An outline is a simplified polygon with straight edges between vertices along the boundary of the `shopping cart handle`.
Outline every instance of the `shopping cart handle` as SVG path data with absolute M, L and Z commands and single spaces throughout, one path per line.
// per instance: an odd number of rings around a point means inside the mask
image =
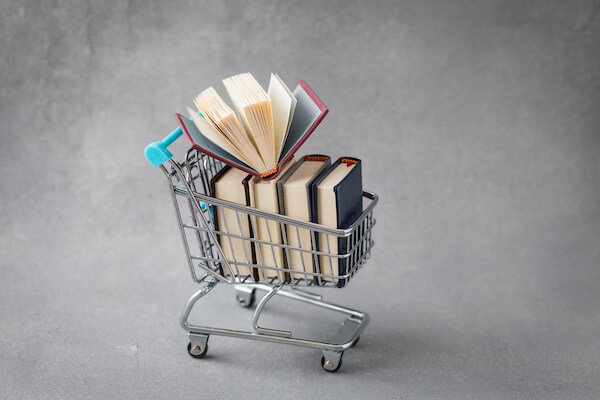
M 145 149 L 145 157 L 155 168 L 171 159 L 174 155 L 166 148 L 169 146 L 183 134 L 181 128 L 177 128 L 163 139 L 162 141 L 158 141 L 150 143 Z
M 155 167 L 157 167 L 162 164 L 171 159 L 174 155 L 166 148 L 169 146 L 183 134 L 182 129 L 179 127 L 172 132 L 168 135 L 161 141 L 153 142 L 146 146 L 145 151 L 145 155 L 148 161 Z M 203 114 L 199 111 L 197 111 L 198 115 L 204 118 Z M 190 118 L 188 119 L 191 121 L 194 119 Z

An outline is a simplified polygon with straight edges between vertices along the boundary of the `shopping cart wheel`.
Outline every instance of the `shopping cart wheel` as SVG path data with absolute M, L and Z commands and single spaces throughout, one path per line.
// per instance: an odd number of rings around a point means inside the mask
M 236 299 L 238 303 L 242 307 L 247 308 L 251 307 L 254 303 L 255 299 L 255 289 L 244 286 L 238 285 L 240 286 L 236 286 Z
M 341 368 L 342 364 L 342 360 L 343 352 L 338 353 L 334 352 L 327 351 L 323 351 L 324 354 L 321 359 L 321 365 L 324 370 L 332 373 L 336 372 Z
M 188 351 L 189 355 L 195 358 L 200 359 L 204 358 L 207 353 L 208 347 L 208 341 L 209 335 L 194 335 L 190 334 L 190 341 L 188 344 Z

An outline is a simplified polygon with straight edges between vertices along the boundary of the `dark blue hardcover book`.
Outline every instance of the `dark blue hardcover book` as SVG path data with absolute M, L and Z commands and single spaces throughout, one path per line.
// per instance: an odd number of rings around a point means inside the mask
M 331 161 L 329 156 L 318 154 L 311 154 L 301 158 L 280 177 L 277 183 L 277 187 L 279 203 L 279 212 L 284 215 L 305 221 L 314 222 L 312 215 L 312 183 L 331 167 Z M 294 279 L 302 279 L 313 280 L 314 276 L 304 274 L 304 272 L 315 273 L 315 257 L 310 253 L 291 250 L 286 250 L 287 258 L 287 267 L 292 271 L 300 271 L 289 275 Z M 309 250 L 316 250 L 314 243 L 317 238 L 312 236 L 310 230 L 291 226 L 286 226 L 286 232 L 288 245 Z
M 318 177 L 312 184 L 312 212 L 313 222 L 339 229 L 345 229 L 351 226 L 360 216 L 362 212 L 362 183 L 361 160 L 351 157 L 342 157 L 332 164 L 330 168 Z M 319 273 L 328 275 L 343 276 L 349 272 L 351 258 L 354 263 L 357 257 L 344 257 L 318 256 Z M 349 255 L 352 245 L 349 238 L 337 238 L 337 243 L 331 241 L 336 237 L 326 234 L 319 234 L 316 243 L 318 251 L 340 255 Z M 346 279 L 334 279 L 334 283 L 340 288 L 346 285 Z M 320 285 L 331 280 L 317 277 L 315 283 Z

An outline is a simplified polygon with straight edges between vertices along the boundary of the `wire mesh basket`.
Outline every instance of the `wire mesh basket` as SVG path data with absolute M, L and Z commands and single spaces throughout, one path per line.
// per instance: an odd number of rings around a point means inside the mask
M 372 229 L 375 224 L 373 209 L 377 202 L 377 196 L 373 193 L 363 191 L 364 211 L 352 225 L 345 229 L 338 229 L 300 220 L 215 198 L 210 196 L 210 181 L 224 165 L 218 160 L 192 149 L 187 154 L 183 165 L 171 161 L 170 168 L 162 167 L 170 182 L 183 241 L 193 279 L 198 282 L 210 277 L 229 283 L 265 283 L 271 285 L 283 284 L 297 286 L 344 287 L 368 259 L 373 246 Z

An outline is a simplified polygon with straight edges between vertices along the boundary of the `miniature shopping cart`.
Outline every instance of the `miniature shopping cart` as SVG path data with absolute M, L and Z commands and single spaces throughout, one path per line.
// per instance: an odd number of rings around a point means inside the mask
M 366 313 L 323 301 L 322 296 L 299 289 L 304 287 L 325 288 L 346 287 L 351 279 L 366 262 L 373 246 L 372 229 L 375 223 L 372 212 L 379 198 L 373 193 L 363 191 L 363 213 L 348 229 L 335 229 L 211 197 L 209 187 L 211 179 L 224 166 L 220 161 L 192 149 L 187 152 L 183 164 L 172 160 L 172 155 L 167 149 L 182 133 L 178 128 L 160 142 L 154 142 L 147 146 L 145 153 L 147 158 L 155 167 L 159 166 L 167 178 L 175 209 L 176 216 L 192 278 L 201 287 L 188 301 L 180 317 L 180 324 L 189 334 L 188 354 L 196 358 L 203 358 L 207 352 L 209 335 L 218 335 L 301 346 L 322 350 L 321 366 L 327 371 L 334 372 L 341 367 L 343 352 L 357 343 L 370 318 Z M 292 332 L 261 327 L 258 321 L 267 302 L 277 295 L 348 315 L 340 329 L 326 342 L 294 337 Z M 195 304 L 220 283 L 234 284 L 237 300 L 242 307 L 252 307 L 257 290 L 266 292 L 257 305 L 252 318 L 250 331 L 243 331 L 194 325 L 187 320 Z M 323 236 L 330 240 L 346 239 L 349 244 L 342 254 L 325 249 L 315 250 L 318 238 Z M 247 221 L 254 232 L 259 223 L 266 223 L 269 240 L 260 240 L 241 231 L 242 221 Z M 345 274 L 328 274 L 321 272 L 321 265 L 345 259 Z M 310 232 L 312 246 L 293 246 L 290 235 L 298 235 L 301 230 Z M 276 258 L 263 256 L 280 248 L 285 256 L 285 269 L 280 265 L 269 265 L 263 260 Z M 290 269 L 290 254 L 295 251 L 310 255 L 314 263 L 304 262 L 305 256 L 301 257 L 302 265 Z M 215 217 L 226 213 L 234 216 L 237 226 L 215 225 Z M 234 252 L 233 241 L 243 242 L 242 251 Z M 323 271 L 332 272 L 332 267 Z

